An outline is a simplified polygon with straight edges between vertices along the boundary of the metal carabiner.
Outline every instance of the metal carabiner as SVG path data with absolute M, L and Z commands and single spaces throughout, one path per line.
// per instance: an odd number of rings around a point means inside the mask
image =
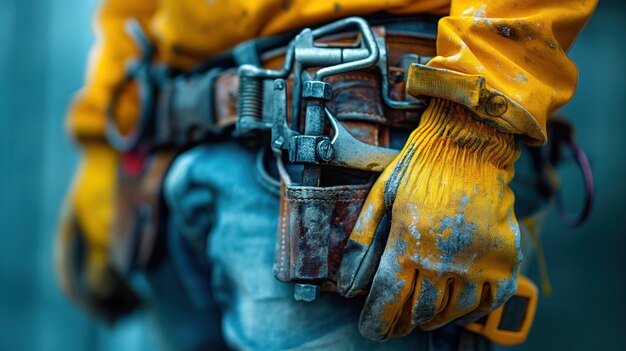
M 296 40 L 296 60 L 306 66 L 325 65 L 329 65 L 317 71 L 313 80 L 322 81 L 329 76 L 346 72 L 371 67 L 378 61 L 379 55 L 379 49 L 378 44 L 369 25 L 363 18 L 357 17 L 349 17 L 344 19 L 334 22 L 314 30 L 306 29 L 300 34 Z M 366 48 L 335 47 L 324 45 L 316 44 L 314 40 L 337 32 L 351 26 L 356 26 L 363 36 L 362 42 Z
M 571 151 L 582 173 L 585 187 L 585 191 L 582 210 L 577 214 L 571 214 L 566 208 L 560 191 L 557 192 L 556 203 L 560 216 L 568 227 L 577 227 L 583 224 L 587 220 L 592 208 L 594 193 L 594 184 L 592 168 L 588 158 L 582 147 L 572 140 L 565 143 L 565 144 Z
M 591 212 L 593 202 L 594 190 L 594 184 L 592 168 L 588 158 L 583 149 L 575 142 L 573 126 L 564 118 L 554 117 L 549 120 L 548 128 L 550 144 L 548 160 L 555 168 L 561 161 L 563 157 L 563 145 L 571 151 L 582 173 L 585 188 L 585 192 L 582 210 L 577 214 L 572 214 L 566 210 L 560 190 L 556 195 L 556 204 L 560 216 L 567 226 L 574 227 L 578 227 L 586 221 Z
M 140 59 L 131 65 L 127 70 L 122 80 L 114 89 L 106 109 L 105 117 L 105 135 L 107 140 L 112 147 L 118 151 L 123 152 L 129 151 L 136 147 L 144 136 L 147 129 L 150 123 L 153 112 L 154 104 L 154 80 L 151 63 L 154 52 L 154 48 L 140 26 L 139 22 L 135 19 L 131 19 L 126 24 L 126 29 L 139 47 L 141 51 Z M 129 132 L 125 134 L 120 131 L 117 122 L 117 114 L 116 110 L 120 100 L 129 84 L 135 80 L 138 87 L 140 102 L 140 110 L 138 122 L 134 128 Z

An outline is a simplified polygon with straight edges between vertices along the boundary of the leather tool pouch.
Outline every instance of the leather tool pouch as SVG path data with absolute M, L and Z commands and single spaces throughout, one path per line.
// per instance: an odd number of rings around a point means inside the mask
M 356 171 L 327 167 L 322 170 L 322 181 L 320 187 L 311 187 L 294 184 L 279 160 L 279 169 L 283 169 L 281 174 L 280 216 L 276 244 L 276 252 L 274 266 L 274 274 L 280 280 L 286 282 L 294 282 L 293 277 L 319 277 L 322 290 L 329 291 L 336 291 L 336 276 L 343 254 L 343 250 L 371 187 L 378 174 L 370 172 Z M 333 85 L 333 98 L 328 107 L 354 137 L 365 143 L 388 147 L 390 131 L 397 128 L 403 130 L 410 126 L 415 126 L 419 117 L 415 115 L 401 114 L 399 118 L 390 120 L 386 118 L 381 99 L 379 74 L 373 72 L 363 71 L 329 77 L 328 81 Z
M 296 271 L 300 277 L 304 274 L 308 276 L 327 276 L 328 280 L 321 286 L 323 290 L 335 291 L 336 275 L 348 237 L 354 226 L 372 183 L 357 185 L 344 185 L 320 188 L 305 187 L 294 185 L 286 185 L 283 180 L 281 187 L 280 219 L 279 224 L 274 267 L 274 274 L 280 281 L 291 282 Z M 311 256 L 312 249 L 320 246 L 327 247 L 328 257 Z M 318 241 L 313 243 L 306 239 L 312 237 L 306 233 L 310 231 L 329 234 L 318 236 Z
M 122 158 L 122 164 L 118 173 L 117 204 L 111 249 L 110 253 L 113 264 L 118 271 L 125 275 L 135 268 L 148 268 L 155 263 L 156 258 L 161 257 L 157 252 L 163 239 L 166 228 L 167 211 L 162 194 L 163 179 L 173 160 L 175 152 L 167 150 L 148 155 L 139 155 L 135 153 L 126 153 Z

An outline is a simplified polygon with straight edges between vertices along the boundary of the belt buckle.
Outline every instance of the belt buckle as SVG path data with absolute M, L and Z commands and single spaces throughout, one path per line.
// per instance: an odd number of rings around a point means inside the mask
M 254 130 L 266 130 L 271 129 L 272 120 L 271 116 L 264 116 L 263 109 L 263 80 L 284 79 L 293 72 L 294 84 L 292 111 L 294 121 L 298 120 L 300 113 L 301 98 L 325 99 L 329 100 L 331 91 L 323 79 L 328 76 L 353 70 L 371 67 L 378 61 L 379 55 L 378 45 L 368 24 L 364 19 L 357 17 L 350 17 L 329 24 L 313 30 L 309 28 L 304 29 L 291 41 L 287 47 L 284 66 L 281 70 L 271 70 L 261 68 L 253 64 L 244 64 L 239 67 L 240 82 L 239 87 L 237 134 L 242 135 Z M 363 38 L 357 45 L 349 45 L 343 46 L 322 44 L 315 41 L 322 37 L 337 33 L 351 27 L 357 27 Z M 310 67 L 323 67 L 316 72 L 314 79 L 307 77 L 305 69 Z M 323 112 L 318 115 L 323 121 Z M 310 94 L 323 94 L 318 96 Z M 294 129 L 298 128 L 293 124 Z
M 165 73 L 163 69 L 153 67 L 151 63 L 155 50 L 136 19 L 128 20 L 127 27 L 130 35 L 139 47 L 141 54 L 140 58 L 136 61 L 130 64 L 122 80 L 114 89 L 105 114 L 105 135 L 110 145 L 115 149 L 121 152 L 126 152 L 132 150 L 140 144 L 152 120 L 154 96 L 153 86 Z M 141 109 L 138 118 L 138 122 L 134 129 L 125 134 L 120 131 L 117 124 L 116 108 L 124 91 L 134 80 L 137 84 L 140 98 L 140 103 Z
M 514 296 L 501 306 L 496 309 L 486 316 L 483 320 L 472 323 L 465 326 L 466 330 L 482 335 L 491 341 L 498 344 L 506 346 L 511 346 L 521 344 L 526 340 L 533 322 L 536 311 L 538 296 L 538 290 L 534 283 L 525 276 L 520 275 L 518 279 L 518 288 Z
M 379 172 L 397 156 L 397 150 L 366 144 L 353 137 L 330 112 L 324 105 L 332 99 L 332 87 L 323 80 L 327 76 L 374 67 L 380 70 L 384 104 L 392 108 L 403 110 L 419 110 L 424 108 L 423 103 L 412 101 L 395 101 L 389 97 L 387 55 L 385 38 L 375 33 L 364 19 L 357 17 L 350 17 L 313 30 L 306 28 L 287 46 L 284 67 L 280 70 L 270 70 L 247 64 L 240 66 L 237 135 L 244 135 L 261 130 L 271 130 L 271 145 L 275 152 L 288 151 L 290 162 L 308 165 L 325 165 Z M 360 36 L 356 43 L 341 46 L 317 43 L 319 39 L 345 30 L 351 27 L 357 28 Z M 292 73 L 294 81 L 291 107 L 287 106 L 287 86 L 285 80 Z M 323 135 L 326 119 L 333 130 L 333 138 Z M 305 110 L 304 131 L 300 131 L 301 113 L 303 105 Z M 313 78 L 305 68 L 321 67 Z M 289 107 L 291 112 L 291 127 L 286 119 Z M 264 108 L 271 103 L 271 109 Z

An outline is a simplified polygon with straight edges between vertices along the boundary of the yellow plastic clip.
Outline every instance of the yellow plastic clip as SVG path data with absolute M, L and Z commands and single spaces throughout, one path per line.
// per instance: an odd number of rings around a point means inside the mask
M 518 288 L 516 293 L 509 301 L 492 312 L 483 319 L 465 326 L 467 330 L 482 335 L 491 341 L 500 345 L 509 346 L 521 344 L 526 340 L 533 322 L 537 306 L 538 290 L 534 283 L 525 276 L 520 275 L 518 279 Z

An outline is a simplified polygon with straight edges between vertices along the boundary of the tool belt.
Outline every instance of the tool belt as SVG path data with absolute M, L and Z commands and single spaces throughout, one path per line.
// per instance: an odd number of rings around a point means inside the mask
M 291 257 L 279 258 L 277 262 L 289 262 L 290 268 L 276 273 L 281 280 L 332 288 L 334 276 L 343 248 L 373 179 L 399 152 L 388 147 L 394 139 L 400 149 L 409 133 L 417 126 L 424 104 L 405 95 L 405 79 L 410 63 L 426 63 L 435 53 L 436 21 L 372 20 L 389 23 L 372 26 L 362 18 L 348 18 L 314 30 L 306 29 L 300 33 L 258 40 L 241 44 L 229 53 L 205 62 L 191 72 L 178 72 L 152 63 L 153 49 L 136 23 L 131 32 L 142 48 L 143 57 L 131 66 L 125 78 L 114 92 L 107 114 L 106 135 L 111 145 L 123 154 L 118 200 L 120 212 L 113 245 L 114 261 L 122 272 L 148 266 L 153 259 L 163 225 L 158 219 L 168 212 L 163 203 L 159 184 L 177 153 L 203 141 L 234 137 L 244 140 L 270 139 L 271 148 L 282 162 L 303 166 L 301 179 L 282 176 L 286 195 L 282 200 L 284 232 L 280 233 L 295 249 L 288 252 Z M 298 233 L 296 227 L 309 228 L 308 220 L 297 214 L 304 209 L 319 207 L 318 197 L 305 196 L 311 186 L 316 189 L 313 194 L 338 194 L 337 189 L 361 194 L 353 199 L 353 214 L 344 216 L 332 227 L 342 227 L 342 232 L 331 229 L 329 242 L 319 241 L 307 251 L 298 252 L 296 237 L 320 236 L 314 233 Z M 119 100 L 131 83 L 137 85 L 141 102 L 141 109 L 135 129 L 123 135 L 117 128 L 115 112 Z M 347 204 L 345 197 L 326 197 L 323 202 L 327 211 Z M 334 257 L 314 275 L 311 270 L 317 263 L 309 259 L 322 256 Z M 357 175 L 360 185 L 351 180 L 344 184 L 336 179 L 347 179 Z
M 162 180 L 173 158 L 183 150 L 205 141 L 231 137 L 268 143 L 265 148 L 275 157 L 280 183 L 280 217 L 276 245 L 274 272 L 279 280 L 295 284 L 294 298 L 309 302 L 317 298 L 321 290 L 333 292 L 344 247 L 376 176 L 394 159 L 411 131 L 417 127 L 424 103 L 406 95 L 405 88 L 408 69 L 413 62 L 423 64 L 436 54 L 436 20 L 430 19 L 404 21 L 397 18 L 367 21 L 362 18 L 350 17 L 313 30 L 306 28 L 294 37 L 293 33 L 244 43 L 227 53 L 207 61 L 189 72 L 177 72 L 152 62 L 153 48 L 135 23 L 133 33 L 144 54 L 129 70 L 125 79 L 114 92 L 108 112 L 106 133 L 110 144 L 122 153 L 124 161 L 120 171 L 119 218 L 113 250 L 118 269 L 123 272 L 148 266 L 157 259 L 158 244 L 165 226 L 162 219 L 167 212 L 161 194 Z M 507 303 L 500 312 L 490 314 L 486 324 L 474 324 L 467 329 L 502 343 L 518 343 L 526 338 L 536 307 L 536 289 L 529 288 L 533 282 L 524 281 L 518 294 L 529 301 L 520 308 Z M 141 99 L 141 112 L 135 129 L 125 135 L 117 129 L 115 111 L 119 98 L 132 82 L 137 85 Z M 522 316 L 519 330 L 506 330 L 506 335 L 498 333 L 501 320 L 512 313 L 507 308 Z

